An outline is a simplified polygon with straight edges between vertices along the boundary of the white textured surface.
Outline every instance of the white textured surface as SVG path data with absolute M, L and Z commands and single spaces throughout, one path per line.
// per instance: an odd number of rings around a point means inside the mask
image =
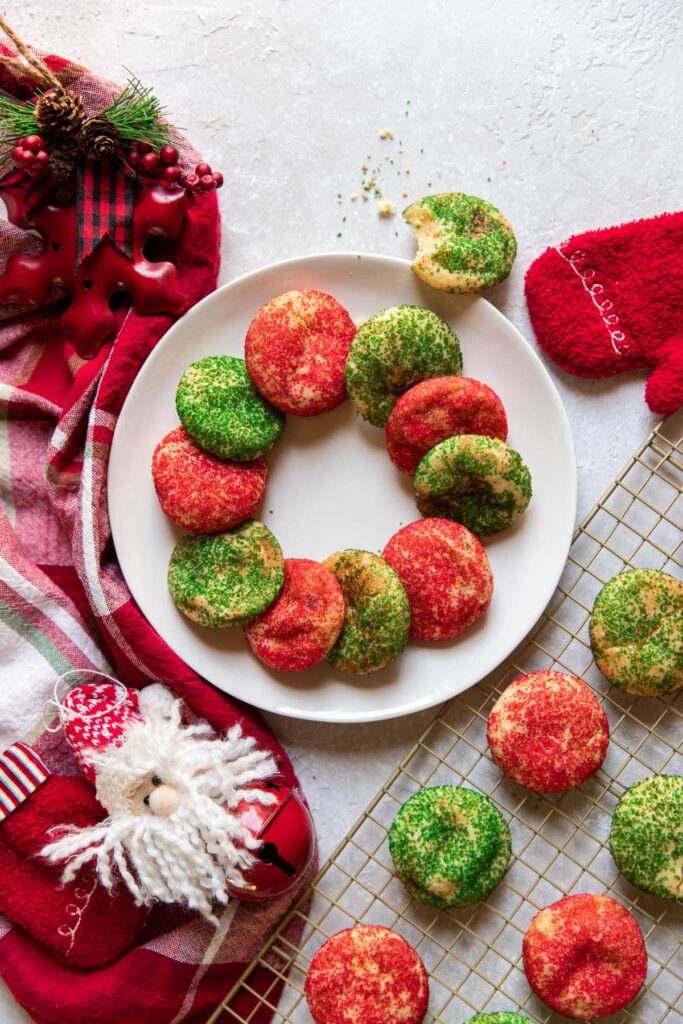
M 369 153 L 373 167 L 388 153 L 397 161 L 381 175 L 384 196 L 401 209 L 403 188 L 414 198 L 429 191 L 460 189 L 489 198 L 512 220 L 521 246 L 511 278 L 488 295 L 530 339 L 522 292 L 524 270 L 543 248 L 577 231 L 657 213 L 680 204 L 680 5 L 678 0 L 438 0 L 374 0 L 365 4 L 316 0 L 247 0 L 189 4 L 163 0 L 102 4 L 88 0 L 53 6 L 45 0 L 12 0 L 4 5 L 9 19 L 26 39 L 73 57 L 117 79 L 123 63 L 152 85 L 212 164 L 226 172 L 222 281 L 280 258 L 335 248 L 411 255 L 414 242 L 399 216 L 380 220 L 372 202 L 349 201 L 350 192 L 360 192 L 361 164 Z M 292 754 L 313 806 L 324 855 L 331 850 L 425 723 L 427 714 L 370 726 L 335 727 L 268 719 Z M 572 423 L 579 466 L 579 513 L 588 511 L 653 424 L 642 399 L 644 375 L 588 384 L 550 367 Z M 378 133 L 392 127 L 396 139 L 379 141 Z M 0 1009 L 2 1023 L 14 1024 L 10 1009 Z

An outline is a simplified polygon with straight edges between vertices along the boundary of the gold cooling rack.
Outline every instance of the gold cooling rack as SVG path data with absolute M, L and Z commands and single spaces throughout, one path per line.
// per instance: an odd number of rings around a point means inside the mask
M 653 773 L 683 774 L 683 701 L 634 697 L 608 685 L 593 663 L 588 640 L 588 619 L 594 598 L 605 581 L 626 568 L 648 567 L 683 576 L 683 415 L 676 415 L 658 426 L 576 533 L 560 584 L 543 617 L 517 651 L 489 677 L 444 706 L 319 873 L 312 886 L 207 1022 L 250 1024 L 272 1010 L 274 1024 L 312 1024 L 302 991 L 310 959 L 324 940 L 338 930 L 359 922 L 383 924 L 401 933 L 418 950 L 430 974 L 429 1023 L 460 1024 L 479 1011 L 515 1010 L 535 1022 L 565 1022 L 532 995 L 521 965 L 522 935 L 536 911 L 566 894 L 586 891 L 612 894 L 634 913 L 645 935 L 649 959 L 646 987 L 627 1009 L 609 1019 L 609 1024 L 683 1024 L 683 904 L 664 901 L 634 889 L 618 872 L 607 847 L 612 810 L 627 787 Z M 393 873 L 386 832 L 401 804 L 419 788 L 446 783 L 468 785 L 490 795 L 506 816 L 512 832 L 513 859 L 503 881 L 485 903 L 454 911 L 436 911 L 412 900 Z M 516 675 L 552 667 L 583 677 L 601 696 L 610 722 L 611 741 L 603 767 L 589 782 L 562 795 L 542 797 L 515 785 L 502 775 L 487 754 L 486 723 L 490 708 L 502 690 Z M 229 1006 L 250 996 L 254 996 L 246 1016 Z

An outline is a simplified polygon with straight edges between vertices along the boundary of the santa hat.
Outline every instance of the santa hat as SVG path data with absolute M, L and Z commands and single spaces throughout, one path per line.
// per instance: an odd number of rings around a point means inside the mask
M 555 247 L 548 248 L 530 267 L 526 275 L 525 290 L 531 321 L 540 347 L 564 370 L 582 377 L 599 378 L 645 367 L 654 368 L 646 387 L 645 399 L 653 412 L 666 415 L 683 406 L 683 212 L 679 212 L 576 235 Z
M 94 684 L 87 684 L 73 688 L 65 698 L 61 706 L 61 710 L 66 737 L 79 765 L 92 785 L 96 785 L 96 763 L 99 755 L 110 745 L 121 746 L 132 723 L 145 721 L 139 713 L 139 697 L 138 692 L 119 683 L 105 682 Z

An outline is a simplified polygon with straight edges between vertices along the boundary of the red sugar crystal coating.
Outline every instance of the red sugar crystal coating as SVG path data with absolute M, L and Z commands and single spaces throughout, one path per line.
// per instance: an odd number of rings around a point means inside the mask
M 472 624 L 489 606 L 493 591 L 493 579 L 485 550 L 475 536 L 462 525 L 440 518 L 426 518 L 405 526 L 392 536 L 381 555 L 397 573 L 407 593 L 411 612 L 410 636 L 423 640 L 435 641 L 454 637 Z
M 508 426 L 505 411 L 499 397 L 488 385 L 470 378 L 455 376 L 433 378 L 419 383 L 401 396 L 393 407 L 386 427 L 386 443 L 389 456 L 396 466 L 404 472 L 413 475 L 423 456 L 438 443 L 450 437 L 461 434 L 474 434 L 494 437 L 503 441 L 507 439 Z
M 331 410 L 345 399 L 344 367 L 356 329 L 348 313 L 333 297 L 315 290 L 293 290 L 276 297 L 261 308 L 248 329 L 245 344 L 245 357 L 248 371 L 256 388 L 263 397 L 283 412 L 307 417 Z
M 400 935 L 385 927 L 370 925 L 360 925 L 339 932 L 324 943 L 312 959 L 305 984 L 305 993 L 310 1011 L 317 1024 L 420 1024 L 426 1014 L 429 991 L 426 971 L 418 954 Z
M 173 429 L 159 444 L 153 454 L 152 473 L 155 487 L 163 512 L 176 524 L 197 533 L 216 533 L 231 529 L 255 514 L 262 500 L 267 480 L 267 465 L 263 457 L 247 462 L 236 463 L 220 459 L 202 450 L 187 434 L 183 426 Z
M 644 981 L 647 967 L 647 955 L 639 924 L 624 906 L 606 895 L 580 894 L 567 897 L 547 907 L 534 917 L 524 937 L 523 946 L 524 967 L 529 983 L 539 998 L 554 1010 L 572 1019 L 591 1020 L 613 1014 L 628 1004 L 638 993 Z
M 493 759 L 501 770 L 515 781 L 536 792 L 560 792 L 582 783 L 599 768 L 606 754 L 609 738 L 609 727 L 604 709 L 589 687 L 578 678 L 553 671 L 539 671 L 520 677 L 508 686 L 494 706 L 488 719 L 488 741 Z
M 270 667 L 283 671 L 297 671 L 311 667 L 323 660 L 338 638 L 344 622 L 345 602 L 341 588 L 334 574 L 324 565 L 308 559 L 286 559 L 284 563 L 284 583 L 280 594 L 268 609 L 244 628 L 246 638 L 254 654 Z

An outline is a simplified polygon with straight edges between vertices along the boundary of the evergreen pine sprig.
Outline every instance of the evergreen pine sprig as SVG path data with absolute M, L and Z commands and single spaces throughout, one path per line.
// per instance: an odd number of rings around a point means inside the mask
M 7 145 L 27 135 L 38 133 L 35 110 L 35 104 L 21 101 L 0 89 L 0 145 Z
M 115 100 L 98 115 L 107 118 L 117 129 L 123 141 L 131 143 L 141 141 L 149 142 L 156 150 L 178 139 L 178 133 L 175 127 L 165 120 L 165 109 L 149 87 L 144 86 L 138 78 L 131 74 L 127 85 Z

